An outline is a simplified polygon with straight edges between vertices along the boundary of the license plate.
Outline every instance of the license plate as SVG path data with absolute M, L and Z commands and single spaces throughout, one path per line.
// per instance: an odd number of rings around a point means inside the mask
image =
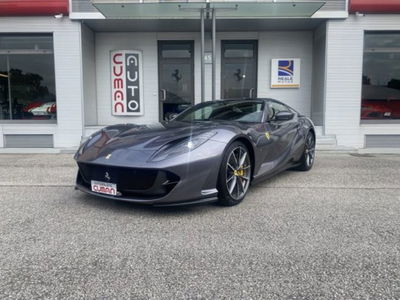
M 93 192 L 111 195 L 117 195 L 117 185 L 113 183 L 102 182 L 98 181 L 93 181 L 92 179 L 91 184 L 91 189 Z

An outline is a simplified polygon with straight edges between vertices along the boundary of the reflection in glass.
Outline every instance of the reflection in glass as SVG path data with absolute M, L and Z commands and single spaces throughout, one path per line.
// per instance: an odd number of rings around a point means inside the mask
M 191 64 L 183 64 L 179 65 L 172 63 L 164 63 L 161 67 L 161 75 L 163 79 L 163 87 L 168 91 L 164 103 L 191 103 L 192 94 L 191 71 Z
M 221 78 L 222 98 L 229 99 L 234 99 L 253 98 L 256 96 L 257 66 L 257 45 L 256 41 L 222 41 L 222 46 L 223 52 L 221 70 Z
M 377 33 L 366 33 L 365 38 L 364 60 L 363 65 L 362 92 L 362 98 L 361 119 L 365 120 L 400 119 L 400 48 L 391 48 L 400 46 L 400 33 L 385 33 L 381 34 Z M 377 48 L 371 49 L 372 46 Z
M 364 45 L 365 50 L 376 48 L 393 48 L 400 47 L 400 33 L 378 32 L 367 32 L 365 36 L 365 40 Z
M 255 72 L 254 68 L 257 66 L 251 62 L 242 61 L 244 62 L 230 63 L 226 62 L 224 65 L 224 72 L 222 75 L 223 84 L 224 88 L 223 92 L 224 98 L 233 99 L 248 98 L 250 95 L 250 91 L 255 85 Z
M 163 41 L 159 43 L 159 69 L 160 91 L 160 95 L 162 116 L 161 120 L 169 120 L 188 107 L 192 104 L 194 95 L 193 68 L 193 41 Z
M 240 100 L 232 100 L 228 101 L 206 102 L 189 109 L 176 117 L 175 121 L 188 122 L 211 121 L 234 121 L 250 123 L 258 123 L 262 121 L 264 106 L 264 102 L 257 100 L 251 102 Z
M 40 36 L 34 35 L 29 37 L 20 35 L 14 36 L 5 35 L 7 36 L 0 36 L 0 47 L 21 47 L 10 49 L 4 54 L 0 54 L 0 120 L 56 120 L 56 107 L 54 63 L 54 57 L 52 51 L 41 51 L 40 48 L 49 48 L 49 38 L 53 41 L 51 36 Z
M 0 120 L 5 119 L 9 119 L 9 113 L 10 109 L 9 100 L 9 81 L 8 83 L 9 75 L 7 65 L 7 57 L 3 56 L 0 56 Z
M 24 34 L 2 34 L 0 37 L 0 49 L 3 50 L 29 50 L 27 49 L 34 50 L 53 50 L 53 40 L 52 35 Z
M 251 44 L 238 43 L 236 44 L 231 43 L 227 45 L 226 46 L 224 50 L 224 57 L 227 58 L 252 58 L 254 54 L 254 46 L 255 45 Z
M 191 45 L 189 44 L 178 43 L 168 44 L 166 43 L 162 45 L 161 54 L 163 58 L 190 58 L 191 56 Z

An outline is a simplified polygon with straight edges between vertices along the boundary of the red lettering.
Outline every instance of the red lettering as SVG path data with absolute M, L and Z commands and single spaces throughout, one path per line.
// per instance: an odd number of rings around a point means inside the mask
M 125 77 L 124 70 L 125 68 L 124 63 L 125 57 L 124 53 L 119 53 L 112 54 L 112 95 L 114 104 L 113 105 L 113 113 L 117 114 L 125 112 L 126 105 L 125 100 L 126 96 L 124 79 Z
M 119 66 L 119 73 L 117 73 L 116 66 L 113 66 L 113 72 L 115 76 L 121 76 L 123 72 L 123 66 Z
M 121 61 L 117 61 L 116 59 L 117 57 L 121 57 L 122 55 L 122 53 L 117 53 L 115 54 L 114 54 L 113 58 L 113 62 L 116 64 L 122 64 L 123 63 L 121 59 Z
M 114 92 L 114 100 L 116 101 L 120 101 L 124 100 L 124 95 L 122 91 L 120 90 L 118 90 Z
M 124 111 L 124 104 L 121 102 L 116 102 L 114 105 L 114 112 L 118 112 L 118 111 L 117 107 L 120 106 L 121 108 L 121 113 L 125 112 Z
M 120 78 L 116 78 L 113 83 L 114 89 L 123 89 L 123 80 Z

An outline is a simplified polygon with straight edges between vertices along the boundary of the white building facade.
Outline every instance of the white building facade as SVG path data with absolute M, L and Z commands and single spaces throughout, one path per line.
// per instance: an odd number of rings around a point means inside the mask
M 331 149 L 400 148 L 400 110 L 397 83 L 400 78 L 400 62 L 397 58 L 400 45 L 400 14 L 371 14 L 360 12 L 348 15 L 349 4 L 346 0 L 310 1 L 306 6 L 299 1 L 267 1 L 250 5 L 237 2 L 149 2 L 89 0 L 73 0 L 68 3 L 68 14 L 59 15 L 55 9 L 46 16 L 0 16 L 0 148 L 9 151 L 18 148 L 51 148 L 61 150 L 75 150 L 82 139 L 104 126 L 121 123 L 151 123 L 166 120 L 190 105 L 213 99 L 257 97 L 275 98 L 284 102 L 311 118 L 317 126 L 321 145 Z M 296 82 L 275 82 L 282 69 L 288 71 Z M 389 63 L 389 76 L 383 75 L 377 65 Z M 372 44 L 366 49 L 365 40 Z M 122 88 L 122 82 L 131 88 Z
M 39 147 L 46 148 L 50 147 L 61 148 L 76 147 L 80 142 L 84 127 L 83 118 L 83 96 L 81 41 L 81 25 L 66 18 L 60 20 L 52 17 L 0 17 L 0 70 L 1 74 L 0 101 L 0 148 Z M 38 111 L 36 116 L 28 112 L 24 112 L 24 108 L 34 102 L 43 103 L 57 103 L 57 112 L 45 115 Z M 42 79 L 42 85 L 29 78 L 36 76 Z M 47 108 L 43 107 L 45 113 Z

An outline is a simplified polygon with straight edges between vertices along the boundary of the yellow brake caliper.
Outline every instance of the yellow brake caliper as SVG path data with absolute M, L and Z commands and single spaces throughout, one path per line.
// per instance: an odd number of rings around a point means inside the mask
M 244 176 L 244 171 L 241 167 L 241 169 L 237 170 L 234 171 L 234 175 L 237 176 Z

